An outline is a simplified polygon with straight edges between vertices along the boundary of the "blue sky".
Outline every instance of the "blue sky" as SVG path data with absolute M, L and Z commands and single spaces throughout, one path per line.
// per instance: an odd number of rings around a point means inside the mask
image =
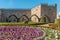
M 47 4 L 52 5 L 56 3 L 57 5 L 57 10 L 59 13 L 60 9 L 60 0 L 0 0 L 0 9 L 2 8 L 6 8 L 9 9 L 9 8 L 13 9 L 11 8 L 15 9 L 13 8 L 17 9 L 15 8 L 22 9 L 26 9 L 24 8 L 28 9 L 26 8 L 31 8 L 38 4 L 45 3 L 49 3 Z

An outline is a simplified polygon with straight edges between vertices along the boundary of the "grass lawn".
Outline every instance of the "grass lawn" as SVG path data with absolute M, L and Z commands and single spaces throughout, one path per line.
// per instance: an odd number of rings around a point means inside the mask
M 45 28 L 49 28 L 53 29 L 58 30 L 60 31 L 60 26 L 57 25 L 53 23 L 49 23 L 45 24 L 46 23 L 40 23 L 30 22 L 26 23 L 22 22 L 0 22 L 0 26 L 16 26 L 17 25 L 22 26 L 26 25 L 24 26 L 34 26 L 39 25 Z
M 0 25 L 27 25 L 38 24 L 34 22 L 23 23 L 25 22 L 0 22 Z

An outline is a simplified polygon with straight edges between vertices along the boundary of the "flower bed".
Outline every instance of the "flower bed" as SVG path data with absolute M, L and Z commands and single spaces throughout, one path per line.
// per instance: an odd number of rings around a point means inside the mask
M 32 28 L 24 26 L 0 26 L 0 40 L 33 40 L 35 38 L 41 37 L 44 33 L 42 30 L 34 28 Z

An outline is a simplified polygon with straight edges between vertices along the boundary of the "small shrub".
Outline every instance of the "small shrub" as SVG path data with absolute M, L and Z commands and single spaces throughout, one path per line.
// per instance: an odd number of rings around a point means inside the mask
M 45 17 L 41 17 L 40 22 L 41 23 L 46 23 L 46 21 Z
M 53 23 L 55 22 L 55 19 L 54 19 L 50 22 Z
M 23 22 L 27 24 L 28 24 L 28 21 Z

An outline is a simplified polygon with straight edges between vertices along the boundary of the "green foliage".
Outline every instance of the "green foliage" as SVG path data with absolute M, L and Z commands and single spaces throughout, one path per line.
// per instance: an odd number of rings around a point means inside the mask
M 55 19 L 54 19 L 50 22 L 53 23 L 55 22 Z
M 29 19 L 28 24 L 35 24 L 37 22 L 34 22 L 30 20 Z
M 25 21 L 24 24 L 28 24 L 28 21 Z
M 60 25 L 60 17 L 59 19 L 55 19 L 55 23 L 58 25 Z
M 40 23 L 46 23 L 46 19 L 43 17 L 40 18 Z
M 5 25 L 6 26 L 11 25 L 15 25 L 13 26 L 18 25 L 28 25 L 32 24 L 30 25 L 35 24 L 37 23 L 32 21 L 28 20 L 30 21 L 20 22 L 0 22 L 0 26 Z
M 6 25 L 7 27 L 8 25 L 19 25 L 20 23 L 17 22 L 0 22 L 0 26 L 4 25 L 3 26 Z M 22 24 L 22 23 L 21 23 Z

